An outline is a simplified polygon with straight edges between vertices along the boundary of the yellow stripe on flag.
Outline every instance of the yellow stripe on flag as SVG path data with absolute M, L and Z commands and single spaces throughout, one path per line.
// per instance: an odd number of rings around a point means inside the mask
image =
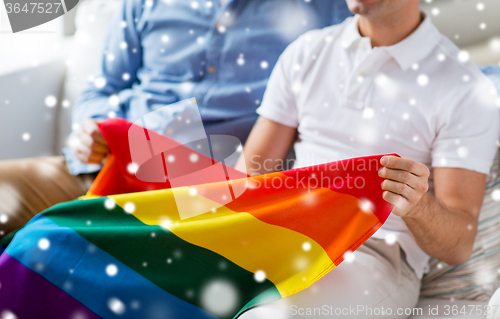
M 146 224 L 163 226 L 180 238 L 192 244 L 214 251 L 243 268 L 251 272 L 262 275 L 275 284 L 283 298 L 309 286 L 335 267 L 332 261 L 322 247 L 312 239 L 298 232 L 266 223 L 245 212 L 235 212 L 223 206 L 198 194 L 191 192 L 189 187 L 175 188 L 175 198 L 171 189 L 121 195 L 110 196 L 118 205 L 126 210 L 131 211 L 134 216 Z M 218 207 L 215 211 L 183 220 L 180 219 L 176 202 L 191 205 L 198 210 L 203 207 L 208 211 L 214 207 Z

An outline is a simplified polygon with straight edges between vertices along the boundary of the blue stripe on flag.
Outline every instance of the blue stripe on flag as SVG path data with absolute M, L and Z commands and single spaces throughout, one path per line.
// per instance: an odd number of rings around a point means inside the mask
M 104 318 L 128 318 L 132 319 L 143 318 L 159 319 L 190 318 L 204 318 L 217 319 L 213 315 L 168 293 L 134 271 L 102 250 L 90 243 L 70 228 L 59 226 L 47 217 L 38 214 L 27 226 L 17 233 L 5 252 L 32 270 L 36 272 L 83 304 L 98 315 Z M 115 275 L 115 266 L 118 271 Z

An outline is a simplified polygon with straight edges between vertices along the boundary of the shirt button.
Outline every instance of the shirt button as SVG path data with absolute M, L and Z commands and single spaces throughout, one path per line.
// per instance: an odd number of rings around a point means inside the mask
M 359 83 L 363 82 L 365 77 L 365 73 L 363 72 L 361 72 L 358 74 L 357 81 Z
M 212 74 L 216 72 L 216 67 L 214 66 L 209 66 L 208 68 L 208 72 Z
M 217 29 L 219 33 L 225 33 L 226 31 L 226 27 L 223 25 L 219 23 L 216 24 L 216 29 Z

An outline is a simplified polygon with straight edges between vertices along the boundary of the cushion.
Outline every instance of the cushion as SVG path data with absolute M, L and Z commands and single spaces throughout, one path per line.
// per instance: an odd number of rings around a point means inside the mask
M 480 301 L 488 302 L 496 288 L 500 286 L 499 276 L 500 264 L 500 149 L 496 155 L 491 171 L 487 178 L 486 192 L 479 218 L 478 231 L 471 258 L 467 261 L 455 267 L 450 266 L 445 263 L 435 259 L 430 260 L 430 271 L 424 275 L 422 282 L 421 297 L 428 298 L 439 298 L 452 300 L 461 299 Z

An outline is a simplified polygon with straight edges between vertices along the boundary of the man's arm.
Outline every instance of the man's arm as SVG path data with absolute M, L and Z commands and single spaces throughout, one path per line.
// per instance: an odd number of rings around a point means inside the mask
M 288 153 L 296 136 L 296 128 L 289 127 L 278 123 L 261 116 L 259 117 L 248 138 L 243 151 L 235 167 L 236 169 L 247 173 L 251 176 L 269 173 L 276 171 Z
M 97 125 L 99 121 L 108 118 L 111 111 L 123 118 L 122 110 L 118 107 L 119 101 L 116 95 L 122 90 L 130 87 L 136 80 L 136 74 L 142 63 L 142 47 L 140 41 L 140 35 L 136 29 L 137 24 L 135 19 L 140 17 L 142 10 L 141 1 L 125 0 L 120 11 L 111 22 L 106 41 L 100 70 L 96 80 L 88 85 L 86 89 L 82 92 L 72 111 L 72 121 L 78 128 L 75 132 L 75 139 L 72 145 L 76 156 L 82 163 L 100 164 L 109 152 L 107 145 L 101 134 Z
M 429 255 L 452 265 L 457 265 L 470 258 L 477 230 L 478 218 L 484 195 L 486 175 L 466 169 L 454 168 L 434 168 L 434 177 L 435 195 L 427 194 L 429 172 L 428 168 L 423 164 L 407 159 L 389 156 L 381 158 L 381 163 L 384 167 L 379 171 L 379 175 L 386 179 L 382 184 L 382 189 L 386 191 L 383 196 L 386 201 L 395 205 L 394 214 L 401 217 L 411 232 L 420 248 Z

